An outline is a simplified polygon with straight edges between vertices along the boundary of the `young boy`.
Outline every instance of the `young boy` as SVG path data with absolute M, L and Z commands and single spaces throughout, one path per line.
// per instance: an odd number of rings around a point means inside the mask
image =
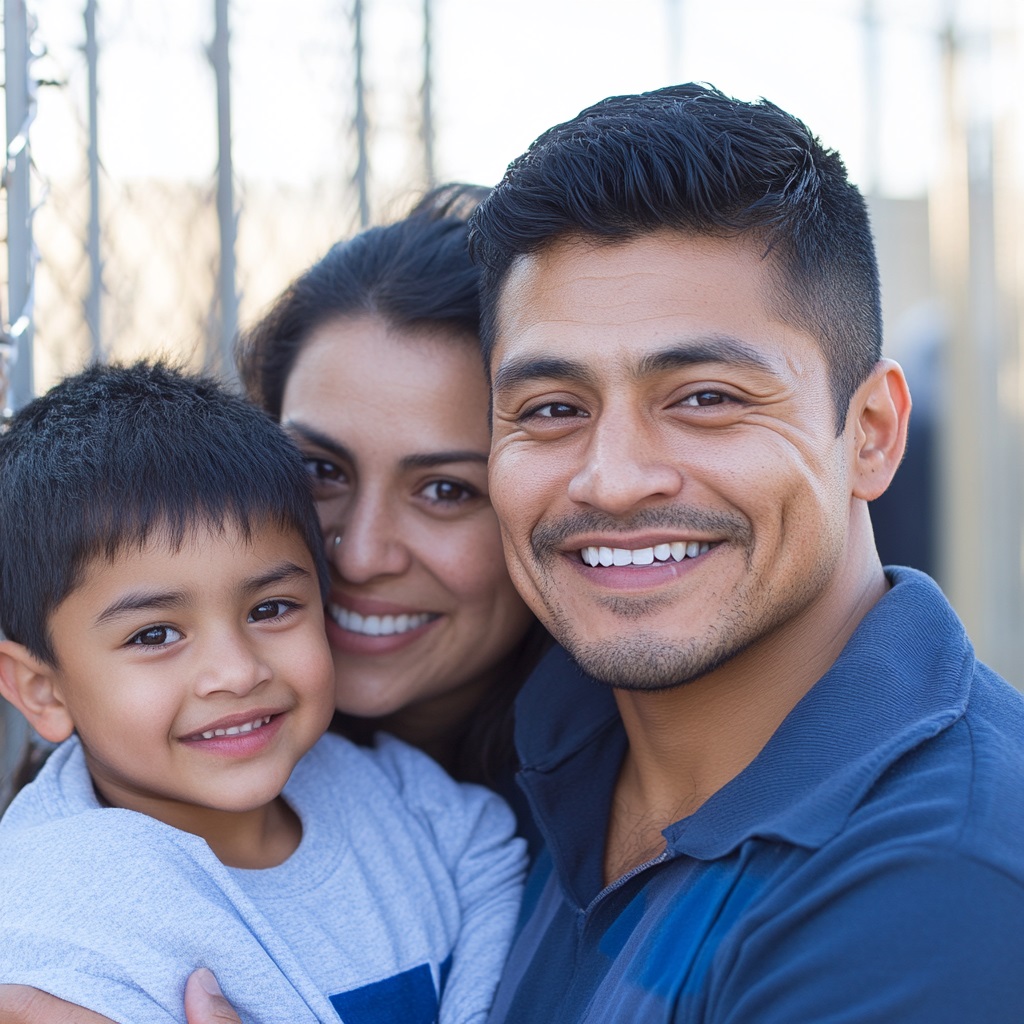
M 388 737 L 369 750 L 323 733 L 333 715 L 334 677 L 322 623 L 327 566 L 304 466 L 285 435 L 265 415 L 211 381 L 157 365 L 88 368 L 22 409 L 0 439 L 0 673 L 0 688 L 45 739 L 61 743 L 35 782 L 18 795 L 0 824 L 0 982 L 32 986 L 125 1023 L 181 1021 L 183 983 L 193 968 L 214 963 L 223 989 L 247 1022 L 430 1022 L 445 1021 L 479 1021 L 486 1015 L 517 913 L 524 856 L 507 807 L 482 788 L 455 784 L 426 756 Z

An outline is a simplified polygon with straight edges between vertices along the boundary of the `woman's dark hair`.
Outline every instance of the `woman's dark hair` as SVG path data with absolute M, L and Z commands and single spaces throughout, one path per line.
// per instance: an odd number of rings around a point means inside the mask
M 338 319 L 376 316 L 393 329 L 436 332 L 440 337 L 453 337 L 456 343 L 478 344 L 480 329 L 479 271 L 468 255 L 467 219 L 490 190 L 480 186 L 455 183 L 438 187 L 425 195 L 401 221 L 373 228 L 337 244 L 285 289 L 258 323 L 241 335 L 236 350 L 237 367 L 248 397 L 279 420 L 286 382 L 306 342 L 317 329 Z M 517 651 L 507 659 L 500 676 L 456 735 L 446 738 L 455 754 L 443 765 L 455 778 L 494 786 L 508 781 L 516 760 L 513 739 L 513 704 L 517 691 L 551 640 L 541 625 L 534 621 Z M 338 713 L 331 729 L 365 744 L 387 723 Z
M 248 396 L 273 416 L 279 419 L 285 384 L 304 344 L 315 330 L 337 319 L 375 316 L 396 329 L 427 329 L 480 338 L 479 271 L 469 258 L 467 243 L 467 218 L 489 191 L 481 186 L 449 183 L 426 194 L 405 218 L 389 225 L 370 228 L 350 239 L 338 243 L 286 288 L 256 325 L 241 335 L 236 348 L 236 364 Z

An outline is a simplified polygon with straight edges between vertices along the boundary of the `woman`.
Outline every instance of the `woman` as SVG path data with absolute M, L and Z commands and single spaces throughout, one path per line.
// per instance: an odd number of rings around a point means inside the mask
M 525 834 L 532 829 L 513 783 L 512 704 L 517 689 L 547 643 L 547 636 L 517 595 L 505 568 L 498 526 L 487 497 L 488 388 L 478 348 L 477 276 L 466 247 L 466 218 L 487 190 L 452 184 L 428 194 L 405 219 L 338 244 L 286 289 L 260 321 L 240 339 L 237 362 L 248 395 L 286 426 L 308 459 L 331 569 L 327 627 L 336 669 L 338 714 L 332 727 L 362 743 L 383 729 L 427 751 L 459 779 L 490 784 L 513 802 Z M 105 1020 L 33 989 L 0 985 L 0 1017 L 15 1024 Z M 191 999 L 206 978 L 205 972 L 188 983 Z
M 479 316 L 477 274 L 466 247 L 466 218 L 486 190 L 453 184 L 430 193 L 403 221 L 369 230 L 336 246 L 287 288 L 262 319 L 239 341 L 238 364 L 248 395 L 283 423 L 309 461 L 332 573 L 326 623 L 338 679 L 336 729 L 361 742 L 383 729 L 425 750 L 459 779 L 488 783 L 506 791 L 512 768 L 511 702 L 546 638 L 515 590 L 505 568 L 498 525 L 487 496 L 488 388 L 478 348 Z

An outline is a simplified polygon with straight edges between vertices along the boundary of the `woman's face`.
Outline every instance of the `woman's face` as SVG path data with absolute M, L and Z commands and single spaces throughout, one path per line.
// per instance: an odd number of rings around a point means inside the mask
M 487 492 L 488 394 L 480 357 L 472 339 L 392 330 L 374 317 L 331 321 L 311 334 L 290 375 L 283 396 L 281 422 L 300 445 L 312 475 L 332 573 L 326 627 L 335 663 L 338 710 L 361 717 L 379 717 L 408 711 L 442 729 L 468 713 L 490 682 L 499 663 L 519 644 L 532 619 L 508 577 L 497 523 Z

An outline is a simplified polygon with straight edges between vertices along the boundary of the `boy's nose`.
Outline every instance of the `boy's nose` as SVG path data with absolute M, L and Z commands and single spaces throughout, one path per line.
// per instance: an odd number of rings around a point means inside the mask
M 242 697 L 249 693 L 271 678 L 271 671 L 252 646 L 242 636 L 222 637 L 206 658 L 206 664 L 197 681 L 196 692 L 201 695 L 208 695 L 217 692 L 228 692 Z

